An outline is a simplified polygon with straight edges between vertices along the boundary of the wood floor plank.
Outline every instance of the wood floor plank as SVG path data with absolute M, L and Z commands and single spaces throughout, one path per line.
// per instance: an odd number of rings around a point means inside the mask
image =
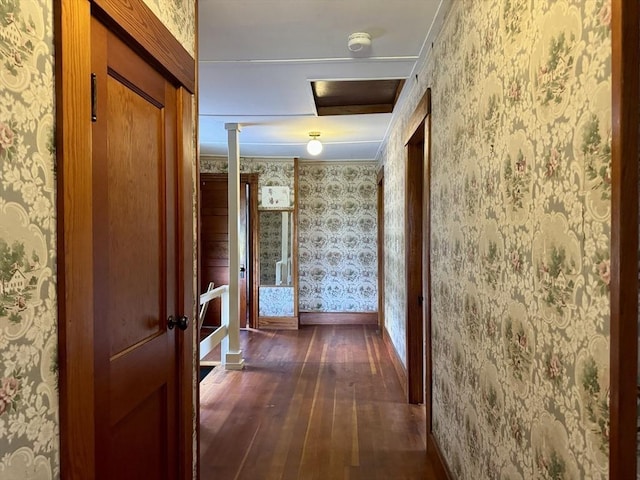
M 375 326 L 365 325 L 344 326 L 327 325 L 323 326 L 304 326 L 298 331 L 274 331 L 242 330 L 241 341 L 246 363 L 245 371 L 226 371 L 218 367 L 201 382 L 201 478 L 231 480 L 358 480 L 435 479 L 425 453 L 425 418 L 423 406 L 408 405 L 393 366 Z

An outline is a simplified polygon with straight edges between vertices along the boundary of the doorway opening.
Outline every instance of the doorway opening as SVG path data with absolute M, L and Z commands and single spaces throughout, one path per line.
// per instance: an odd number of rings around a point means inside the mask
M 378 247 L 377 255 L 378 261 L 378 327 L 382 336 L 385 332 L 384 311 L 385 302 L 384 295 L 384 224 L 384 167 L 382 167 L 378 173 L 377 182 L 377 221 L 378 229 L 377 233 Z
M 407 279 L 407 310 L 406 314 L 407 328 L 407 395 L 409 403 L 424 403 L 426 407 L 427 434 L 431 434 L 431 385 L 432 381 L 431 368 L 431 284 L 430 261 L 430 172 L 431 150 L 430 136 L 431 128 L 431 90 L 427 89 L 410 118 L 405 138 L 407 164 L 406 169 L 406 197 L 405 220 Z
M 216 286 L 228 284 L 229 280 L 228 219 L 228 174 L 201 173 L 200 178 L 200 217 L 201 221 L 200 236 L 201 253 L 200 255 L 201 293 L 206 290 L 211 281 Z M 240 328 L 255 328 L 257 324 L 257 295 L 258 279 L 255 278 L 258 260 L 257 249 L 258 174 L 241 174 L 240 183 L 240 214 L 239 218 L 241 243 L 239 248 L 240 258 Z M 216 299 L 209 304 L 203 324 L 203 330 L 214 328 L 220 325 L 220 316 L 221 308 L 220 299 Z
M 407 146 L 407 156 L 408 160 L 407 169 L 406 196 L 406 250 L 405 254 L 407 269 L 406 289 L 407 295 L 406 320 L 407 338 L 407 394 L 409 403 L 419 404 L 424 402 L 423 333 L 423 308 L 424 300 L 422 279 L 423 275 L 423 269 L 422 244 L 423 240 L 422 223 L 422 198 L 423 194 L 422 161 L 424 154 L 424 129 L 420 127 Z

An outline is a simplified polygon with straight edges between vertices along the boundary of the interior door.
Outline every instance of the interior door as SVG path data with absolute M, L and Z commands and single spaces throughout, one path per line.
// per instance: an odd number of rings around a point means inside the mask
M 91 19 L 92 69 L 95 75 L 96 116 L 92 134 L 93 185 L 94 293 L 96 438 L 96 478 L 115 479 L 174 479 L 179 477 L 179 415 L 178 342 L 184 317 L 177 311 L 180 261 L 178 233 L 177 114 L 178 90 L 97 20 Z
M 208 174 L 202 174 L 200 183 L 201 193 L 201 278 L 203 290 L 211 281 L 216 286 L 228 284 L 229 280 L 229 258 L 228 243 L 229 239 L 228 218 L 228 182 L 226 175 L 222 177 L 213 177 Z M 248 216 L 247 189 L 249 185 L 241 180 L 240 197 L 240 234 L 241 242 L 239 248 L 241 268 L 246 270 L 241 273 L 239 282 L 240 304 L 240 322 L 241 327 L 245 327 L 247 323 L 247 305 L 249 298 L 247 291 L 250 275 L 250 266 L 248 262 L 248 230 L 247 226 Z M 204 326 L 215 326 L 220 325 L 220 299 L 215 299 L 208 307 L 204 322 Z

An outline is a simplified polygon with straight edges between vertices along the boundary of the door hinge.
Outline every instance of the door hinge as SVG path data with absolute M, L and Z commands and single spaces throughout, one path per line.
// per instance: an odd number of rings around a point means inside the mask
M 97 122 L 97 77 L 95 73 L 91 73 L 91 118 L 92 122 Z
M 418 295 L 418 305 L 422 306 L 424 302 L 424 298 L 421 294 L 419 297 Z

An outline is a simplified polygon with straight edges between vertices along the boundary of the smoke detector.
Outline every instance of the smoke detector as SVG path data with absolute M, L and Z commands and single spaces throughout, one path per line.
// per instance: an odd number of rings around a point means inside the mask
M 370 47 L 371 45 L 371 37 L 369 33 L 363 32 L 356 32 L 349 35 L 348 40 L 348 49 L 352 52 L 359 52 Z

